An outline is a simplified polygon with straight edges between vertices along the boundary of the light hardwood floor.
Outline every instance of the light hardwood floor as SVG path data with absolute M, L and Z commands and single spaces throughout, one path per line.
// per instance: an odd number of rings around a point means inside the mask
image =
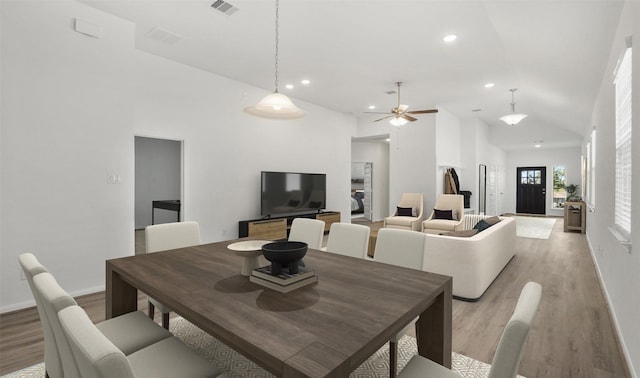
M 503 328 L 511 315 L 520 292 L 525 283 L 532 280 L 540 283 L 543 287 L 543 297 L 528 341 L 519 373 L 529 378 L 538 377 L 629 377 L 613 328 L 611 320 L 587 245 L 584 234 L 563 232 L 563 220 L 558 217 L 551 236 L 548 240 L 524 238 L 517 238 L 516 255 L 478 302 L 453 301 L 453 351 L 490 363 Z M 36 309 L 28 309 L 0 315 L 0 375 L 43 361 L 43 337 Z M 94 321 L 104 320 L 104 292 L 78 297 L 79 304 L 86 309 Z M 146 311 L 146 303 L 141 296 L 139 308 Z M 137 248 L 144 243 L 143 238 L 136 237 Z M 370 224 L 373 228 L 379 228 L 380 224 Z

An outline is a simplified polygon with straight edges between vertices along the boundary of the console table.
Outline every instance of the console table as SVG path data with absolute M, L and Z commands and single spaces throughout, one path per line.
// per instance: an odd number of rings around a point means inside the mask
M 325 232 L 328 232 L 332 223 L 340 222 L 341 218 L 340 212 L 326 211 L 328 212 L 302 214 L 264 219 L 245 220 L 239 222 L 239 237 L 254 237 L 269 240 L 282 240 L 286 239 L 293 219 L 298 218 L 309 218 L 321 220 L 325 222 Z
M 586 206 L 585 202 L 581 201 L 566 201 L 564 204 L 564 232 L 573 231 L 579 231 L 582 233 L 586 233 Z
M 152 201 L 152 220 L 151 224 L 153 225 L 155 220 L 155 208 L 173 211 L 177 211 L 177 222 L 181 221 L 180 220 L 180 209 L 181 207 L 180 200 L 159 200 L 155 201 Z

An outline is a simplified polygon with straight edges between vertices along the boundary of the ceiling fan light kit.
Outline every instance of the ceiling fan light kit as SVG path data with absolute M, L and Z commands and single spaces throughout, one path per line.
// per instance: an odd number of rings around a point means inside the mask
M 279 0 L 275 0 L 275 88 L 274 92 L 266 96 L 256 105 L 244 108 L 244 111 L 253 115 L 265 118 L 278 119 L 295 119 L 304 117 L 304 112 L 300 109 L 285 95 L 278 92 L 279 76 L 278 63 L 279 51 Z
M 511 111 L 512 113 L 499 118 L 501 120 L 507 124 L 508 125 L 512 126 L 516 125 L 525 118 L 528 116 L 525 114 L 516 113 L 515 111 L 515 107 L 514 92 L 518 89 L 516 88 L 509 89 L 510 90 L 512 94 Z
M 395 117 L 391 119 L 390 122 L 391 125 L 399 127 L 407 124 L 409 121 L 401 117 Z

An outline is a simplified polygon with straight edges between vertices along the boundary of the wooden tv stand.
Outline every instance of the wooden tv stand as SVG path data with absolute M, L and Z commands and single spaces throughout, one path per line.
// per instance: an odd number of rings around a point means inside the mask
M 332 223 L 340 222 L 341 218 L 340 212 L 327 211 L 318 213 L 319 212 L 301 214 L 263 219 L 245 220 L 239 222 L 239 237 L 254 237 L 267 240 L 286 240 L 288 236 L 288 232 L 291 226 L 293 219 L 298 218 L 309 218 L 321 220 L 325 222 L 325 232 L 328 232 Z

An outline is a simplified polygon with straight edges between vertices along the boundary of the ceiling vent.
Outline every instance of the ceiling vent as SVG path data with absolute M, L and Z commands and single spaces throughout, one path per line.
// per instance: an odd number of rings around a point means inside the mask
M 238 10 L 238 8 L 229 3 L 222 0 L 218 0 L 211 4 L 211 7 L 224 14 L 228 16 L 232 15 L 234 13 Z
M 145 34 L 152 39 L 169 45 L 173 45 L 180 41 L 183 37 L 179 35 L 174 33 L 158 27 L 155 27 Z

